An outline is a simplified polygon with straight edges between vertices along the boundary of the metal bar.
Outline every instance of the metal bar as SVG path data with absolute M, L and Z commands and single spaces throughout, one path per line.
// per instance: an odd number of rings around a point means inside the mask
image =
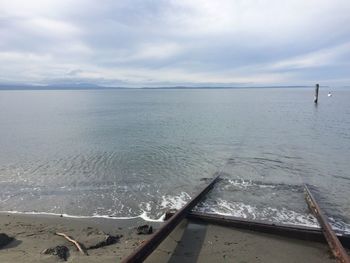
M 305 240 L 312 241 L 322 242 L 326 242 L 325 238 L 320 228 L 293 225 L 270 223 L 270 222 L 254 220 L 249 220 L 230 216 L 226 216 L 214 214 L 210 214 L 199 212 L 195 212 L 191 211 L 193 212 L 188 213 L 187 218 L 193 220 L 201 221 L 207 223 L 242 229 L 271 234 Z M 336 236 L 340 240 L 344 247 L 350 248 L 350 235 L 340 235 L 340 234 Z
M 322 228 L 322 231 L 327 241 L 329 246 L 331 249 L 333 254 L 337 260 L 338 262 L 345 263 L 350 263 L 350 259 L 347 253 L 338 239 L 332 228 L 328 222 L 327 218 L 326 217 L 323 213 L 312 194 L 311 193 L 307 185 L 305 184 L 304 183 L 305 193 L 306 193 L 305 197 L 309 207 L 312 212 L 318 220 Z
M 203 197 L 214 185 L 218 181 L 220 174 L 219 174 L 203 189 L 193 198 L 188 202 L 167 221 L 164 224 L 152 237 L 137 248 L 134 252 L 121 261 L 125 263 L 143 262 L 158 246 L 171 232 L 181 221 L 186 215 Z

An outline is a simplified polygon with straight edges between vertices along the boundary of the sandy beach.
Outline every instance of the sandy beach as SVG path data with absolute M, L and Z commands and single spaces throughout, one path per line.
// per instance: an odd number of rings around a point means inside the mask
M 284 262 L 288 263 L 307 262 L 336 262 L 333 258 L 328 248 L 327 244 L 305 241 L 273 235 L 260 233 L 246 230 L 230 228 L 193 221 L 189 221 L 185 220 L 159 247 L 145 262 L 183 262 L 187 263 L 194 262 L 238 262 L 242 263 L 255 262 L 273 262 L 277 263 Z
M 69 249 L 69 253 L 68 262 L 118 262 L 122 258 L 133 251 L 143 240 L 149 237 L 149 235 L 137 235 L 135 227 L 147 223 L 141 219 L 129 220 L 120 220 L 95 218 L 85 219 L 61 217 L 57 216 L 35 215 L 16 214 L 0 213 L 0 233 L 4 233 L 16 239 L 8 245 L 0 250 L 0 262 L 4 263 L 11 262 L 57 262 L 62 261 L 56 256 L 43 254 L 44 250 L 50 248 L 63 245 Z M 107 234 L 115 236 L 121 236 L 118 242 L 114 244 L 96 249 L 87 249 L 88 256 L 81 254 L 74 245 L 63 237 L 55 234 L 57 232 L 62 232 L 73 238 L 86 247 L 92 246 L 104 240 Z
M 53 216 L 14 214 L 0 213 L 0 233 L 5 233 L 15 238 L 13 242 L 0 250 L 0 262 L 63 262 L 57 256 L 42 254 L 45 249 L 57 246 L 66 246 L 69 250 L 69 256 L 66 262 L 118 262 L 133 251 L 142 241 L 147 239 L 152 235 L 137 235 L 135 227 L 147 223 L 141 219 L 127 220 L 117 220 L 96 218 L 84 219 Z M 335 262 L 330 253 L 326 244 L 321 243 L 304 241 L 248 231 L 218 226 L 192 221 L 184 220 L 145 262 L 257 262 Z M 106 234 L 121 236 L 117 243 L 96 249 L 87 249 L 88 256 L 79 252 L 73 244 L 64 238 L 55 234 L 57 232 L 63 232 L 76 240 L 87 248 L 105 239 Z M 160 223 L 151 223 L 156 230 Z

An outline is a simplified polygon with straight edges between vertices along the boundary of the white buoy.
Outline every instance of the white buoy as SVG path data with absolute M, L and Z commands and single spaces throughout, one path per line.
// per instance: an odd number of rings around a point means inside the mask
M 328 92 L 328 97 L 332 97 L 332 96 L 331 92 Z

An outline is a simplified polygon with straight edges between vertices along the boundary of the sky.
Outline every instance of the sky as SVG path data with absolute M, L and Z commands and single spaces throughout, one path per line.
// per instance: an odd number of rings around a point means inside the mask
M 258 86 L 281 85 L 311 85 L 350 86 L 350 0 L 344 0 L 185 0 L 131 0 L 127 1 L 109 0 L 10 0 L 0 0 L 0 83 L 10 84 L 53 85 L 87 83 L 92 85 L 134 87 L 183 86 Z

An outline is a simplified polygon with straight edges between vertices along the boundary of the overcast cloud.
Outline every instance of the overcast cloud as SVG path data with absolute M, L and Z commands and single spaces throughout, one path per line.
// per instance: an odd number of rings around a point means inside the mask
M 319 82 L 324 85 L 350 85 L 350 0 L 217 0 L 172 0 L 168 1 L 134 0 L 129 1 L 57 0 L 33 0 L 29 1 L 7 0 L 0 0 L 0 83 L 48 84 L 80 82 L 111 86 L 233 85 L 309 85 Z

